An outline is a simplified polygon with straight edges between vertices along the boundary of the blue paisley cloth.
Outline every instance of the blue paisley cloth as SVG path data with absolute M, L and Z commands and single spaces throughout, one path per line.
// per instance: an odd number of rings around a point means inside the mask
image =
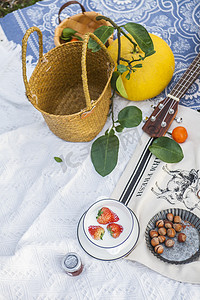
M 95 11 L 110 18 L 119 25 L 129 22 L 134 22 L 142 24 L 149 32 L 159 36 L 166 41 L 171 48 L 174 54 L 176 64 L 174 76 L 171 82 L 164 92 L 164 95 L 168 93 L 199 52 L 200 44 L 200 0 L 80 0 L 79 2 L 85 7 L 86 11 Z M 47 1 L 38 2 L 32 6 L 14 12 L 1 19 L 0 23 L 8 39 L 20 45 L 24 34 L 29 27 L 34 26 L 39 27 L 43 34 L 44 54 L 54 47 L 54 33 L 55 29 L 58 24 L 58 12 L 60 8 L 67 1 L 61 0 Z M 181 104 L 196 109 L 200 109 L 200 79 L 197 79 L 192 85 L 186 94 L 181 100 Z M 36 36 L 32 35 L 29 39 L 27 53 L 31 57 L 33 62 L 37 60 L 38 56 L 38 46 Z M 62 11 L 61 20 L 75 14 L 80 13 L 80 7 L 77 5 L 71 5 Z

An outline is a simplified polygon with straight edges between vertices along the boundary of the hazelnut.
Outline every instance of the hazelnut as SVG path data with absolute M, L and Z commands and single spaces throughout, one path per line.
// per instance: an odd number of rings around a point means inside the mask
M 166 235 L 167 231 L 165 227 L 162 227 L 158 229 L 159 236 L 160 235 Z
M 167 219 L 172 222 L 173 222 L 174 216 L 172 213 L 168 213 L 167 215 Z
M 185 242 L 186 239 L 186 235 L 183 233 L 179 233 L 178 236 L 178 242 Z
M 175 237 L 176 233 L 177 232 L 173 229 L 175 228 L 170 228 L 168 229 L 167 230 L 167 236 L 172 238 Z
M 156 223 L 156 227 L 158 227 L 159 228 L 164 227 L 164 221 L 162 220 L 158 220 Z
M 180 223 L 181 221 L 181 217 L 179 216 L 174 216 L 174 223 Z
M 156 237 L 158 236 L 158 232 L 155 230 L 151 230 L 150 233 L 149 233 L 151 238 Z
M 165 220 L 164 224 L 166 224 L 164 226 L 166 227 L 164 228 L 168 228 L 166 229 L 171 228 L 173 227 L 173 223 L 171 221 Z
M 158 239 L 160 243 L 163 243 L 166 239 L 166 237 L 162 235 L 158 236 Z
M 169 248 L 173 247 L 175 242 L 173 241 L 175 240 L 169 239 L 168 238 L 165 242 L 165 246 Z
M 182 229 L 182 225 L 178 223 L 174 223 L 176 224 L 173 224 L 173 228 L 174 228 L 176 232 L 180 232 Z
M 162 254 L 164 250 L 163 246 L 161 245 L 157 245 L 156 247 L 155 245 L 154 251 L 159 254 Z
M 152 237 L 151 244 L 153 247 L 154 247 L 159 244 L 159 242 L 158 237 L 154 237 L 153 239 Z

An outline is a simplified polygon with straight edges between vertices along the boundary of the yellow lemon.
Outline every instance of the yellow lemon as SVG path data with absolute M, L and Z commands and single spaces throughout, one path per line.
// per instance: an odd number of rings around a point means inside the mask
M 125 89 L 128 96 L 127 99 L 135 101 L 139 101 L 155 97 L 162 92 L 169 83 L 173 75 L 175 67 L 175 63 L 174 56 L 172 51 L 166 42 L 161 38 L 153 34 L 150 34 L 152 40 L 154 45 L 155 53 L 151 56 L 147 57 L 144 61 L 135 62 L 132 66 L 141 63 L 143 68 L 137 68 L 135 72 L 131 72 L 130 79 L 128 80 L 124 77 L 127 75 L 128 71 L 127 71 L 122 74 L 122 78 Z M 144 56 L 144 53 L 139 48 L 138 50 L 139 52 L 133 56 L 133 45 L 125 36 L 121 36 L 121 56 L 125 59 L 132 60 L 132 56 L 135 59 L 139 58 L 139 54 L 140 55 Z M 118 41 L 114 40 L 108 48 L 108 50 L 114 61 L 117 62 L 118 48 Z M 127 66 L 126 62 L 121 61 L 119 63 Z M 133 39 L 133 38 L 129 35 Z

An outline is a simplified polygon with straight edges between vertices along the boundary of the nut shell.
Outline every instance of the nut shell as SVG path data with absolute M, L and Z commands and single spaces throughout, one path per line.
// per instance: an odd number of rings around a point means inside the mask
M 159 236 L 160 235 L 166 235 L 167 231 L 165 227 L 162 227 L 158 229 Z
M 180 216 L 174 216 L 174 223 L 180 223 L 182 221 Z
M 156 237 L 158 237 L 158 232 L 155 230 L 151 230 L 149 234 L 151 238 Z
M 153 247 L 154 247 L 158 245 L 159 243 L 159 241 L 158 237 L 154 237 L 153 239 L 152 237 L 151 244 Z
M 169 248 L 173 247 L 175 242 L 173 242 L 175 241 L 171 239 L 167 239 L 165 242 L 165 246 L 168 248 Z
M 183 233 L 179 233 L 178 236 L 178 242 L 182 242 L 181 243 L 186 241 L 186 235 Z
M 171 221 L 167 220 L 165 220 L 164 224 L 165 228 L 168 228 L 166 229 L 171 228 L 173 227 L 173 223 Z
M 174 225 L 173 223 L 173 228 L 174 228 L 176 232 L 180 232 L 182 229 L 182 225 L 179 223 L 175 223 Z
M 164 227 L 164 222 L 161 218 L 161 220 L 158 220 L 156 223 L 156 227 L 160 228 L 163 227 Z
M 175 237 L 176 233 L 176 232 L 174 228 L 171 228 L 167 229 L 167 236 L 171 238 Z
M 168 213 L 167 216 L 166 216 L 169 221 L 173 222 L 174 216 L 172 213 Z
M 160 235 L 159 237 L 158 235 L 158 239 L 160 243 L 161 243 L 165 242 L 166 238 L 164 235 Z
M 159 254 L 162 254 L 164 250 L 163 246 L 161 245 L 157 245 L 156 247 L 155 245 L 154 251 Z

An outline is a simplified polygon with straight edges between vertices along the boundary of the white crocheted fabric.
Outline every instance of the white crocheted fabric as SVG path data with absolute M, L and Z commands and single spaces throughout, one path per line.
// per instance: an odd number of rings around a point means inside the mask
M 136 146 L 138 138 L 141 134 L 141 127 L 137 132 L 129 130 L 120 135 L 120 145 L 119 162 L 116 169 L 109 176 L 102 178 L 95 171 L 90 160 L 90 148 L 92 143 L 71 143 L 63 141 L 51 133 L 40 113 L 30 103 L 26 98 L 21 69 L 21 46 L 8 42 L 1 31 L 0 54 L 0 172 L 1 177 L 0 186 L 0 299 L 5 300 L 48 300 L 96 299 L 100 300 L 147 299 L 179 299 L 196 300 L 200 298 L 200 286 L 180 283 L 164 277 L 140 264 L 123 259 L 111 262 L 99 261 L 86 254 L 79 244 L 77 238 L 77 225 L 81 216 L 88 207 L 99 198 L 109 197 L 117 183 Z M 76 277 L 70 277 L 63 270 L 60 263 L 64 255 L 70 251 L 74 251 L 80 254 L 84 265 L 83 273 Z M 128 102 L 115 98 L 115 113 L 125 106 Z M 31 63 L 31 58 L 28 58 L 27 70 L 30 75 L 34 67 Z M 61 165 L 54 161 L 54 156 L 62 156 L 64 161 Z M 145 104 L 141 104 L 143 111 L 147 110 Z M 109 127 L 111 123 L 108 119 L 105 129 Z

